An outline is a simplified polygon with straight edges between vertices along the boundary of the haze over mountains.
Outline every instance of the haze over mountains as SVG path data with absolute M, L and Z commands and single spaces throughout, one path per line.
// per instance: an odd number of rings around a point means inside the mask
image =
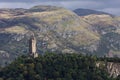
M 23 8 L 15 9 L 0 9 L 0 63 L 2 64 L 6 62 L 6 61 L 10 61 L 17 57 L 17 56 L 28 53 L 28 41 L 33 32 L 34 33 L 37 39 L 37 47 L 38 53 L 42 54 L 46 52 L 70 53 L 75 53 L 92 54 L 96 55 L 103 56 L 109 53 L 109 56 L 120 56 L 120 17 L 117 17 L 107 13 L 96 11 L 85 9 L 77 9 L 74 11 L 70 11 L 66 9 L 60 7 L 50 6 L 36 6 L 29 9 L 21 9 Z

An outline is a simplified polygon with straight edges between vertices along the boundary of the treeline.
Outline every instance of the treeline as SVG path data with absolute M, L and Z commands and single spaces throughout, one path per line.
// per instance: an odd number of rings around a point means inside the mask
M 120 63 L 120 58 L 116 57 L 99 57 L 98 60 L 101 61 L 111 62 Z
M 107 72 L 105 67 L 100 68 L 96 67 L 96 62 L 101 61 L 99 60 L 103 61 L 103 58 L 98 58 L 95 56 L 91 56 L 89 55 L 85 56 L 81 54 L 62 54 L 46 53 L 48 54 L 40 55 L 38 56 L 40 57 L 34 58 L 36 59 L 25 56 L 22 56 L 18 58 L 13 62 L 7 66 L 3 68 L 0 68 L 0 80 L 120 80 L 120 77 L 116 78 L 117 79 L 110 78 L 108 73 Z

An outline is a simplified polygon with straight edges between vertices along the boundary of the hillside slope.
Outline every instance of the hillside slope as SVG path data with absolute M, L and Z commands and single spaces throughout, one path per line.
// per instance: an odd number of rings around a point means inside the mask
M 90 53 L 95 50 L 96 50 L 96 47 L 93 47 L 93 45 L 96 46 L 99 39 L 99 36 L 89 29 L 89 24 L 86 23 L 81 19 L 74 13 L 70 11 L 63 8 L 50 6 L 35 6 L 35 7 L 28 9 L 0 9 L 0 58 L 1 64 L 9 60 L 10 61 L 17 57 L 18 56 L 23 54 L 28 53 L 28 41 L 32 33 L 34 33 L 37 39 L 37 52 L 42 54 L 42 53 L 50 51 L 49 52 L 68 53 L 80 53 L 78 52 L 85 53 Z
M 120 55 L 120 19 L 119 17 L 111 16 L 112 15 L 106 13 L 96 14 L 97 13 L 82 16 L 78 15 L 75 13 L 66 9 L 60 7 L 50 6 L 36 6 L 29 9 L 24 9 L 20 8 L 16 9 L 0 9 L 0 64 L 7 63 L 14 59 L 20 55 L 29 53 L 28 44 L 28 39 L 29 41 L 31 35 L 34 33 L 36 38 L 37 38 L 37 52 L 41 54 L 45 53 L 46 52 L 69 53 L 74 53 L 93 54 L 101 56 L 102 56 L 106 55 L 110 57 L 116 56 L 119 57 Z
M 111 57 L 115 56 L 120 57 L 120 18 L 116 16 L 112 16 L 112 15 L 107 13 L 95 11 L 92 11 L 92 13 L 87 15 L 82 16 L 78 14 L 80 14 L 83 13 L 83 12 L 80 12 L 79 9 L 75 9 L 79 11 L 74 12 L 81 18 L 81 19 L 90 25 L 92 26 L 89 26 L 90 30 L 91 30 L 97 34 L 99 35 L 100 39 L 99 44 L 97 50 L 97 54 L 101 55 L 105 55 L 106 53 Z M 84 13 L 84 14 L 88 14 L 86 12 L 88 11 L 89 13 L 89 10 L 85 9 L 84 8 Z

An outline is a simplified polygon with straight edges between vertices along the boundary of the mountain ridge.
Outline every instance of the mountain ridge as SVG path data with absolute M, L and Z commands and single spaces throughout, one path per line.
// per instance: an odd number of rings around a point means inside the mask
M 107 54 L 110 52 L 114 53 L 113 56 L 115 55 L 119 56 L 119 35 L 119 28 L 120 30 L 119 23 L 119 18 L 113 17 L 109 15 L 106 14 L 102 15 L 92 15 L 83 16 L 79 16 L 75 13 L 69 10 L 59 7 L 41 6 L 37 6 L 29 9 L 11 9 L 1 10 L 0 8 L 0 44 L 0 56 L 1 64 L 5 63 L 8 59 L 10 61 L 23 54 L 29 53 L 28 48 L 29 48 L 28 43 L 28 41 L 31 35 L 30 32 L 32 31 L 35 35 L 37 39 L 37 52 L 41 54 L 48 52 L 68 53 L 74 53 L 91 54 L 98 55 L 102 56 Z M 115 37 L 112 36 L 112 38 L 110 37 L 111 35 L 115 35 Z M 9 55 L 7 56 L 3 58 L 4 55 Z M 105 43 L 107 44 L 102 44 Z
M 106 12 L 100 11 L 89 9 L 78 8 L 78 9 L 73 10 L 73 13 L 74 11 L 77 15 L 81 16 L 85 16 L 93 14 L 99 15 L 104 14 L 112 16 L 115 16 Z

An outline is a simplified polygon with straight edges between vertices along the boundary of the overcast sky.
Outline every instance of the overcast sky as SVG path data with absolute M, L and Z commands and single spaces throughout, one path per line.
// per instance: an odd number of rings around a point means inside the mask
M 72 10 L 75 9 L 80 8 L 91 9 L 107 12 L 115 15 L 119 15 L 120 17 L 120 0 L 0 0 L 0 8 L 29 8 L 36 5 L 48 5 L 61 6 Z

